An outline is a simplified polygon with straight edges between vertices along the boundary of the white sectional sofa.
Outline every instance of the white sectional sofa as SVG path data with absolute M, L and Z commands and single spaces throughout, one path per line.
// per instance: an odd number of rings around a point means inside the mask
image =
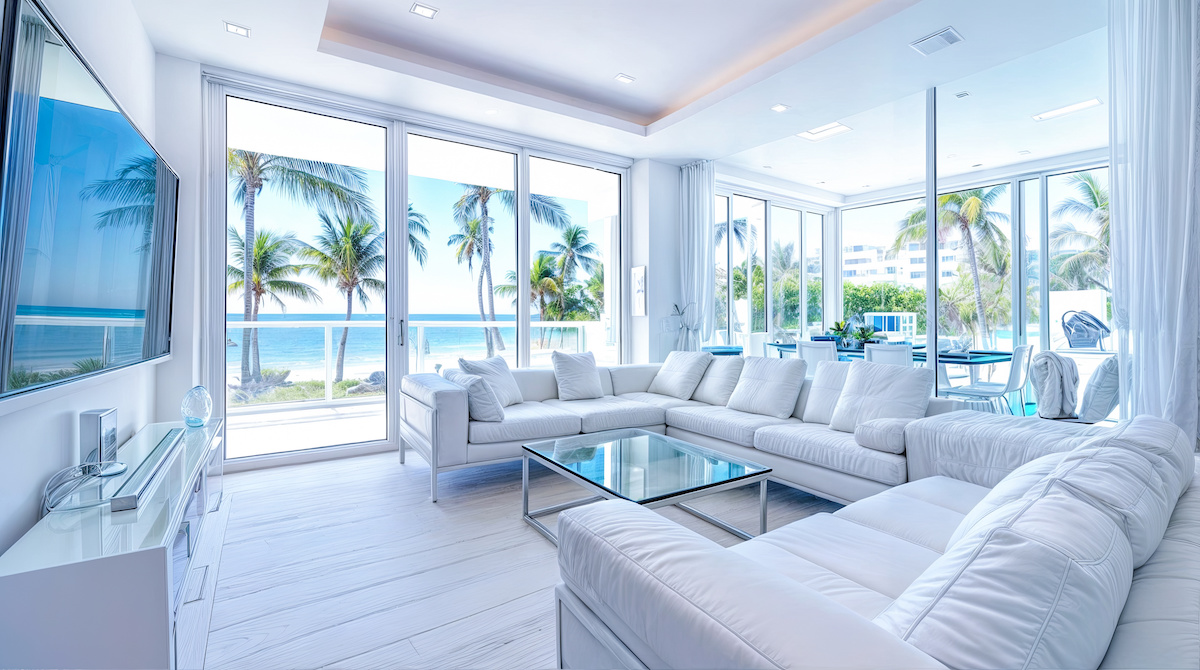
M 606 501 L 564 512 L 558 521 L 562 583 L 556 588 L 560 668 L 1195 668 L 1200 666 L 1200 486 L 1190 486 L 1197 463 L 1193 440 L 1165 420 L 1142 416 L 1108 430 L 966 412 L 920 420 L 909 427 L 922 459 L 919 478 L 827 514 L 814 515 L 726 549 L 630 502 Z
M 885 374 L 899 374 L 903 368 L 865 363 L 826 363 L 840 370 L 830 387 L 814 386 L 814 379 L 806 379 L 802 363 L 795 370 L 803 384 L 791 415 L 781 418 L 726 408 L 732 386 L 719 370 L 731 364 L 716 358 L 688 400 L 649 391 L 662 365 L 626 365 L 598 368 L 604 397 L 586 400 L 559 400 L 555 372 L 550 369 L 515 369 L 511 371 L 525 402 L 504 408 L 504 421 L 476 421 L 469 418 L 466 388 L 433 374 L 409 374 L 401 380 L 401 448 L 411 447 L 431 463 L 431 496 L 437 501 L 437 474 L 462 468 L 492 464 L 520 458 L 523 443 L 622 428 L 640 428 L 665 434 L 772 467 L 776 481 L 840 502 L 858 500 L 908 481 L 903 421 L 886 427 L 875 449 L 861 446 L 855 432 L 832 430 L 828 424 L 849 365 L 875 366 Z M 960 401 L 938 398 L 918 398 L 926 416 L 964 408 Z

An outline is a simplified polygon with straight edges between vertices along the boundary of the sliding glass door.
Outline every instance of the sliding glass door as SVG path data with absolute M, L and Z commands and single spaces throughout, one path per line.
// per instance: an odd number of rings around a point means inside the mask
M 327 446 L 387 440 L 386 395 L 387 346 L 385 337 L 387 253 L 385 198 L 387 130 L 382 127 L 234 97 L 226 98 L 226 192 L 224 285 L 227 294 L 224 347 L 228 458 L 259 456 Z

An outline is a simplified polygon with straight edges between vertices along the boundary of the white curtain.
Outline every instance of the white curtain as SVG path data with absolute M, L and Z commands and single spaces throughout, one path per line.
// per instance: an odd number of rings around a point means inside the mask
M 712 161 L 704 160 L 682 166 L 680 178 L 680 260 L 682 304 L 678 306 L 681 311 L 681 329 L 676 348 L 685 351 L 697 351 L 701 343 L 711 338 L 714 324 L 715 282 L 714 247 L 715 168 Z
M 1190 435 L 1197 435 L 1200 316 L 1200 241 L 1197 182 L 1200 73 L 1200 33 L 1196 22 L 1200 16 L 1194 0 L 1110 0 L 1109 41 L 1110 45 L 1111 251 L 1114 317 L 1118 330 L 1122 368 L 1132 371 L 1122 379 L 1122 400 L 1128 415 L 1154 414 L 1175 422 Z
M 150 247 L 147 251 L 148 274 L 143 345 L 143 358 L 150 358 L 168 353 L 170 344 L 171 288 L 173 272 L 173 256 L 175 234 L 177 178 L 161 159 L 156 159 L 156 184 L 152 220 L 147 224 L 152 226 Z

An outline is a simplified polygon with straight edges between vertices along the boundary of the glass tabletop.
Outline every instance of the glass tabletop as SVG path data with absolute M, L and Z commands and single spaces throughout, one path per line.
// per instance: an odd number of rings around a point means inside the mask
M 642 504 L 767 473 L 772 470 L 763 465 L 734 458 L 720 452 L 695 445 L 671 437 L 636 429 L 625 429 L 544 441 L 523 445 L 526 451 L 556 465 L 561 469 L 617 496 Z

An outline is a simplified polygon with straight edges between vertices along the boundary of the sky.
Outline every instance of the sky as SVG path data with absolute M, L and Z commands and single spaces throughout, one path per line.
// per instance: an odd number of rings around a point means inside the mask
M 453 205 L 463 191 L 462 182 L 512 190 L 515 186 L 516 157 L 510 153 L 415 135 L 409 135 L 409 197 L 415 210 L 429 218 L 430 238 L 423 240 L 430 254 L 424 269 L 410 259 L 409 314 L 477 314 L 476 278 L 455 261 L 448 239 L 458 228 L 453 219 Z M 381 216 L 386 194 L 386 131 L 380 127 L 232 98 L 228 102 L 228 142 L 231 147 L 351 165 L 367 171 L 367 192 Z M 619 213 L 619 177 L 610 173 L 538 158 L 531 158 L 530 177 L 532 191 L 556 197 L 576 225 L 587 225 L 591 241 L 600 246 L 605 261 L 611 251 L 609 217 Z M 310 241 L 320 229 L 315 211 L 287 199 L 268 185 L 256 202 L 256 227 L 281 232 L 293 232 L 300 240 Z M 516 234 L 513 214 L 494 201 L 488 212 L 494 221 L 493 284 L 507 283 L 505 275 L 516 267 Z M 318 289 L 323 301 L 315 305 L 289 301 L 287 313 L 342 313 L 345 299 L 334 289 L 309 278 L 304 280 Z M 549 247 L 561 234 L 542 224 L 534 223 L 530 235 L 531 256 Z M 227 222 L 243 227 L 243 210 L 229 193 Z M 384 300 L 372 299 L 366 310 L 356 303 L 355 313 L 385 314 Z M 496 313 L 516 313 L 510 298 L 496 299 Z M 228 297 L 229 312 L 241 312 L 240 297 Z M 281 314 L 279 307 L 267 304 L 260 310 L 265 314 Z

